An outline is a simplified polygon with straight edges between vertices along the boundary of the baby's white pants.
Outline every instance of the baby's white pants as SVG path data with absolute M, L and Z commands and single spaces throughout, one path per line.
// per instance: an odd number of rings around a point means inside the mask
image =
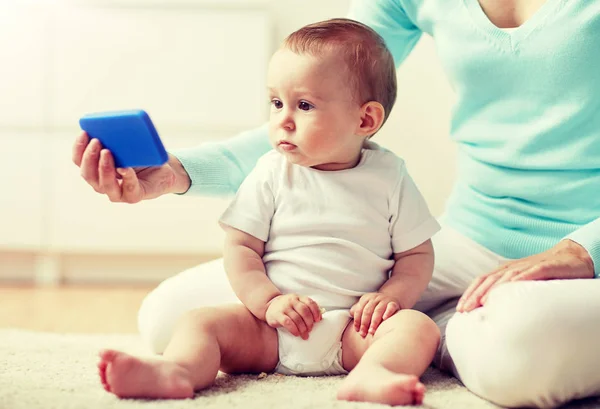
M 434 365 L 453 373 L 474 393 L 499 405 L 511 407 L 528 406 L 555 407 L 572 399 L 600 394 L 600 280 L 562 280 L 514 283 L 502 285 L 492 292 L 486 306 L 465 314 L 455 313 L 456 301 L 475 277 L 491 271 L 506 260 L 446 226 L 433 239 L 435 254 L 434 276 L 428 288 L 415 307 L 431 316 L 442 330 L 442 341 Z M 158 353 L 162 352 L 168 343 L 178 317 L 188 310 L 205 306 L 239 302 L 228 284 L 221 259 L 189 269 L 166 280 L 148 295 L 140 308 L 138 322 L 142 338 Z

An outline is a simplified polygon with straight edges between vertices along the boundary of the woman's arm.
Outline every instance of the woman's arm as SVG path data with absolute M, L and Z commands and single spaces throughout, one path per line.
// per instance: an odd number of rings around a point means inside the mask
M 229 195 L 235 193 L 244 179 L 254 167 L 258 159 L 271 149 L 268 137 L 268 123 L 257 128 L 241 133 L 230 139 L 220 142 L 205 143 L 196 147 L 176 150 L 170 152 L 179 162 L 189 177 L 191 183 L 185 193 L 221 196 Z
M 386 0 L 353 0 L 350 7 L 347 17 L 358 21 L 370 27 L 383 37 L 394 58 L 396 66 L 398 68 L 410 53 L 420 38 L 422 32 L 414 23 L 409 15 L 408 11 L 403 8 L 400 1 Z

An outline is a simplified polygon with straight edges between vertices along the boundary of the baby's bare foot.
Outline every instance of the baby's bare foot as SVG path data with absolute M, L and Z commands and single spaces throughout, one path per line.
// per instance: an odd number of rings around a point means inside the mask
M 105 390 L 112 393 L 121 398 L 155 398 L 178 399 L 190 398 L 194 396 L 194 390 L 189 371 L 183 367 L 175 363 L 158 359 L 135 357 L 122 352 L 111 350 L 104 350 L 99 353 L 101 359 L 98 366 L 101 381 Z
M 369 402 L 386 404 L 391 405 L 418 405 L 422 404 L 425 391 L 425 387 L 415 375 L 398 374 L 378 365 L 368 365 L 362 366 L 359 364 L 347 377 L 338 391 L 337 398 L 340 400 Z

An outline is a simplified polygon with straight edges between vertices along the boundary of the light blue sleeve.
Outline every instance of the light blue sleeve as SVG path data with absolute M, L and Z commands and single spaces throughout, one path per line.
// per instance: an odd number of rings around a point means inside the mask
M 581 227 L 565 237 L 583 246 L 588 252 L 592 259 L 594 265 L 595 275 L 596 278 L 600 277 L 600 218 L 599 218 Z
M 420 38 L 422 32 L 409 17 L 406 11 L 402 0 L 353 0 L 347 17 L 358 21 L 370 27 L 383 37 L 394 58 L 395 63 L 397 67 L 402 63 L 412 50 Z
M 271 149 L 268 137 L 268 123 L 260 127 L 244 132 L 224 141 L 206 143 L 196 147 L 174 150 L 170 152 L 179 159 L 191 179 L 191 186 L 186 193 L 201 195 L 224 196 L 234 194 L 244 179 L 255 166 L 258 159 Z

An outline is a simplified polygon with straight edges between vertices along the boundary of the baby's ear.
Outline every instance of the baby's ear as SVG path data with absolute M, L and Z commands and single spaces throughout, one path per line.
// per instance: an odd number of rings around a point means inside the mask
M 374 101 L 369 101 L 361 106 L 361 121 L 356 133 L 361 136 L 367 137 L 374 134 L 379 130 L 383 123 L 385 118 L 385 110 L 381 103 Z

